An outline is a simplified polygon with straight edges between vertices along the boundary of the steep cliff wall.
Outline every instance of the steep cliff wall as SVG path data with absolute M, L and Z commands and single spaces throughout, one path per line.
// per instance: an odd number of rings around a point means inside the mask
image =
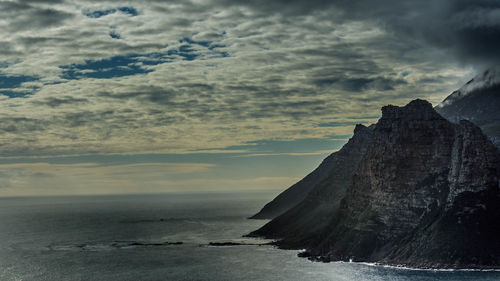
M 323 260 L 346 260 L 381 261 L 427 267 L 431 266 L 462 267 L 500 266 L 499 228 L 500 216 L 499 208 L 500 204 L 500 156 L 498 151 L 477 126 L 465 120 L 458 125 L 450 123 L 433 110 L 431 104 L 421 100 L 416 100 L 404 107 L 387 106 L 382 109 L 383 116 L 376 125 L 371 146 L 361 161 L 358 169 L 336 215 L 310 248 L 309 254 Z
M 281 239 L 279 243 L 282 247 L 308 248 L 304 255 L 316 260 L 350 260 L 380 262 L 426 267 L 500 267 L 500 152 L 478 127 L 467 121 L 462 121 L 458 124 L 452 123 L 439 115 L 427 101 L 416 100 L 403 107 L 389 106 L 382 107 L 382 116 L 369 136 L 366 148 L 359 150 L 361 159 L 350 179 L 344 186 L 326 177 L 321 188 L 317 185 L 304 201 L 283 215 L 273 220 L 254 234 Z M 338 203 L 339 195 L 343 199 Z

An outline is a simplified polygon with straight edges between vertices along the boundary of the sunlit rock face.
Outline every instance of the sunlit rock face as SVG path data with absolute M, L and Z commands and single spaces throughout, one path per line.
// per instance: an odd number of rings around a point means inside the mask
M 329 212 L 324 212 L 319 216 L 308 216 L 309 212 L 315 214 L 315 208 L 303 208 L 299 217 L 308 217 L 310 225 L 319 224 L 322 229 L 314 231 L 314 235 L 307 231 L 282 232 L 267 226 L 256 232 L 261 235 L 282 237 L 281 246 L 296 248 L 308 248 L 304 256 L 323 261 L 344 260 L 379 262 L 425 267 L 500 267 L 500 190 L 500 154 L 498 150 L 477 126 L 465 120 L 457 124 L 450 122 L 437 113 L 427 101 L 415 100 L 403 107 L 388 106 L 382 107 L 382 116 L 371 133 L 370 142 L 353 175 L 338 208 Z M 284 224 L 279 217 L 268 224 L 282 226 L 286 229 L 302 228 L 302 224 L 290 219 Z M 330 196 L 326 190 L 314 196 L 328 200 Z
M 457 123 L 461 120 L 468 120 L 479 126 L 485 134 L 489 136 L 493 143 L 500 147 L 500 67 L 496 67 L 488 70 L 472 79 L 462 87 L 451 94 L 435 108 L 442 116 L 452 122 Z

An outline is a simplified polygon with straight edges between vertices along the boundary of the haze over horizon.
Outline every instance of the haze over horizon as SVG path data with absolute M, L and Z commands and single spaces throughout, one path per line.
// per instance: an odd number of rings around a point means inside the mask
M 188 191 L 282 190 L 302 177 L 330 153 L 340 148 L 351 135 L 354 124 L 374 124 L 380 115 L 380 107 L 387 104 L 403 105 L 416 98 L 426 99 L 435 105 L 485 68 L 498 63 L 500 44 L 500 3 L 493 1 L 393 1 L 275 1 L 268 3 L 261 1 L 103 1 L 28 0 L 24 1 L 0 1 L 0 119 L 0 196 L 171 192 Z

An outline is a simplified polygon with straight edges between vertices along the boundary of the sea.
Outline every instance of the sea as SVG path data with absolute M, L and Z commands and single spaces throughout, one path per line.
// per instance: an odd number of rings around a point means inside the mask
M 500 272 L 415 270 L 349 262 L 320 263 L 297 257 L 297 250 L 282 250 L 266 244 L 267 240 L 245 238 L 242 236 L 264 225 L 266 220 L 248 220 L 249 216 L 255 213 L 276 194 L 266 192 L 237 192 L 233 193 L 164 194 L 55 197 L 32 197 L 0 198 L 0 281 L 7 281 L 50 281 L 95 280 L 110 281 L 115 280 L 134 281 L 173 280 L 260 280 L 339 280 L 352 281 L 375 280 L 385 281 L 450 280 L 500 280 Z M 243 245 L 212 246 L 210 243 L 239 243 Z

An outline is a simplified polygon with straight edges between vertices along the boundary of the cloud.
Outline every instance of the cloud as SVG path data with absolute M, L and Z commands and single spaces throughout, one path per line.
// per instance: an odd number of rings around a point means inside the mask
M 0 155 L 4 157 L 129 153 L 191 153 L 202 150 L 222 150 L 261 140 L 329 139 L 352 134 L 353 116 L 378 116 L 380 106 L 388 103 L 403 104 L 414 98 L 426 98 L 436 103 L 472 75 L 474 69 L 456 61 L 480 62 L 477 49 L 468 46 L 460 32 L 485 28 L 494 35 L 497 24 L 496 4 L 477 1 L 473 3 L 440 1 L 387 1 L 275 1 L 265 4 L 261 1 L 141 1 L 132 3 L 111 1 L 15 1 L 2 2 L 0 29 L 0 82 L 4 93 L 23 95 L 23 99 L 0 96 L 3 139 L 0 144 Z M 483 42 L 488 33 L 477 33 L 476 42 Z M 455 24 L 458 19 L 469 19 L 467 24 Z M 452 43 L 439 42 L 440 34 Z M 17 82 L 15 77 L 25 77 Z
M 418 40 L 424 40 L 424 43 L 453 52 L 458 57 L 467 62 L 491 62 L 493 58 L 498 64 L 500 40 L 500 3 L 488 0 L 470 1 L 438 0 L 410 1 L 385 0 L 376 2 L 367 0 L 347 1 L 274 1 L 271 5 L 265 4 L 261 1 L 219 1 L 224 4 L 248 6 L 263 13 L 281 13 L 286 16 L 290 14 L 297 15 L 307 15 L 321 11 L 328 11 L 332 16 L 332 20 L 337 22 L 354 21 L 362 21 L 380 26 L 390 32 L 394 32 L 400 40 L 421 44 Z
M 380 77 L 371 77 L 363 76 L 356 78 L 352 78 L 342 77 L 342 75 L 338 75 L 331 78 L 320 78 L 313 81 L 319 86 L 336 86 L 341 89 L 352 92 L 358 92 L 368 90 L 390 91 L 395 89 L 395 87 L 407 84 L 407 82 L 403 79 L 399 79 Z
M 321 0 L 263 1 L 219 0 L 173 1 L 20 0 L 0 2 L 0 135 L 0 169 L 1 195 L 184 191 L 285 188 L 318 165 L 325 154 L 340 148 L 351 135 L 355 123 L 371 124 L 380 116 L 380 107 L 387 104 L 405 104 L 414 98 L 425 98 L 436 104 L 472 77 L 476 71 L 489 63 L 498 63 L 498 3 L 484 0 L 472 1 L 431 0 L 415 1 L 327 1 Z
M 88 99 L 82 98 L 75 98 L 71 96 L 64 96 L 62 97 L 50 97 L 46 99 L 37 101 L 34 101 L 34 104 L 51 107 L 54 108 L 68 104 L 73 106 L 75 105 L 87 103 L 89 102 Z
M 426 44 L 449 51 L 462 60 L 469 63 L 498 61 L 500 56 L 497 51 L 500 46 L 500 3 L 488 0 L 470 1 L 455 1 L 451 0 L 429 1 L 402 1 L 386 0 L 384 1 L 339 1 L 334 6 L 343 11 L 344 18 L 351 19 L 362 19 L 370 21 L 382 26 L 390 32 L 395 32 L 401 40 L 411 42 L 415 44 Z
M 1 26 L 12 32 L 19 32 L 29 30 L 34 30 L 63 25 L 61 24 L 70 19 L 75 15 L 61 10 L 55 9 L 45 6 L 33 5 L 36 4 L 49 4 L 49 1 L 27 1 L 23 2 L 13 1 L 0 1 L 0 16 L 9 24 Z

